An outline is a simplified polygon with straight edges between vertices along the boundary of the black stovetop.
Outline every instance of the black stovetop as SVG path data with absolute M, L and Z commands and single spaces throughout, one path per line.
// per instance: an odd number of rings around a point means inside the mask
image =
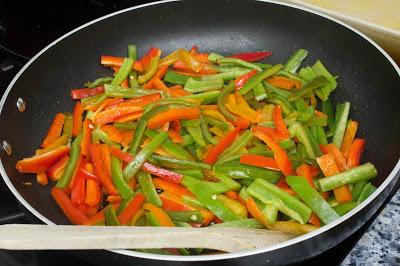
M 133 0 L 82 0 L 73 2 L 55 1 L 51 4 L 43 1 L 29 1 L 21 3 L 17 1 L 1 1 L 0 6 L 0 95 L 2 95 L 10 81 L 23 65 L 30 58 L 46 45 L 67 32 L 87 22 L 104 15 L 124 8 L 153 1 Z M 0 250 L 0 264 L 17 266 L 22 265 L 89 265 L 93 265 L 85 259 L 82 253 L 78 255 L 70 251 L 10 251 Z M 349 253 L 359 239 L 367 229 L 380 211 L 379 210 L 372 219 L 352 236 L 334 248 L 315 258 L 300 263 L 299 265 L 338 265 Z M 31 221 L 21 210 L 18 203 L 6 186 L 3 180 L 0 180 L 0 224 L 13 223 L 31 223 Z M 117 259 L 114 264 L 117 265 Z

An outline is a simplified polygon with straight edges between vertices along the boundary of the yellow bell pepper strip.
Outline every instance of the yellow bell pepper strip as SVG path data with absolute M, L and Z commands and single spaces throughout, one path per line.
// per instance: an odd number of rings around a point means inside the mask
M 120 68 L 116 74 L 114 78 L 111 83 L 111 85 L 118 86 L 127 78 L 132 69 L 133 63 L 134 65 L 134 60 L 130 58 L 125 58 Z
M 49 146 L 50 145 L 61 136 L 62 131 L 65 119 L 65 115 L 62 113 L 58 113 L 54 118 L 52 123 L 46 136 L 42 144 L 41 145 L 42 148 L 45 148 Z
M 347 122 L 350 109 L 350 103 L 348 102 L 344 102 L 346 103 L 341 103 L 337 104 L 335 118 L 336 123 L 335 124 L 335 129 L 333 133 L 332 143 L 334 144 L 340 149 L 342 145 L 343 139 L 345 133 L 346 127 Z
M 222 113 L 217 110 L 207 109 L 203 110 L 202 111 L 202 112 L 205 116 L 218 120 L 222 122 L 227 122 L 227 120 Z
M 240 116 L 254 123 L 258 122 L 259 120 L 259 114 L 248 106 L 247 106 L 243 104 L 237 104 L 235 105 L 231 100 L 229 103 L 229 101 L 225 103 L 226 108 L 230 111 L 230 112 Z
M 291 221 L 278 221 L 268 227 L 271 231 L 272 230 L 280 231 L 296 235 L 302 235 L 313 231 L 319 228 L 317 227 L 312 225 L 306 224 L 301 224 L 297 222 Z
M 285 65 L 286 66 L 282 69 L 284 70 L 293 73 L 295 73 L 300 66 L 303 60 L 307 57 L 308 53 L 308 51 L 303 49 L 299 49 L 292 55 Z
M 224 152 L 223 151 L 231 145 L 239 134 L 241 128 L 240 127 L 236 127 L 222 138 L 207 154 L 207 155 L 203 161 L 206 163 L 211 164 L 215 163 L 220 155 Z
M 139 170 L 144 164 L 145 162 L 148 158 L 158 146 L 162 144 L 168 136 L 167 132 L 162 131 L 145 146 L 135 157 L 132 161 L 130 161 L 123 171 L 124 176 L 125 180 L 129 181 Z
M 366 179 L 370 179 L 376 176 L 377 172 L 376 168 L 369 162 L 362 165 L 354 167 L 348 170 L 338 174 L 320 179 L 318 180 L 319 186 L 323 192 L 328 191 L 346 184 L 353 183 L 362 180 Z
M 162 202 L 158 194 L 152 181 L 151 175 L 149 173 L 139 170 L 136 176 L 139 185 L 146 198 L 147 202 L 148 202 L 155 205 L 160 207 L 162 206 Z
M 184 49 L 178 49 L 178 52 L 179 58 L 183 63 L 186 67 L 190 69 L 196 73 L 199 73 L 202 68 L 203 67 L 201 62 L 200 62 L 192 55 L 186 50 Z
M 228 197 L 222 194 L 218 195 L 217 194 L 217 199 L 219 200 L 226 206 L 234 212 L 234 213 L 243 218 L 247 218 L 248 214 L 246 207 L 242 205 L 242 204 L 235 200 L 231 199 Z
M 347 125 L 343 140 L 342 145 L 340 149 L 346 159 L 348 158 L 349 151 L 352 144 L 355 138 L 356 132 L 357 132 L 358 124 L 356 121 L 351 120 L 347 122 Z
M 149 211 L 154 217 L 159 225 L 160 226 L 171 227 L 175 227 L 175 225 L 172 221 L 171 219 L 166 212 L 162 209 L 154 205 L 149 203 L 145 203 L 143 206 L 143 209 Z
M 282 64 L 278 64 L 273 66 L 260 72 L 259 72 L 250 78 L 239 91 L 240 94 L 244 95 L 265 79 L 274 74 L 278 71 L 283 68 L 283 65 Z
M 307 181 L 304 177 L 300 176 L 287 176 L 286 181 L 289 185 L 300 197 L 314 212 L 325 224 L 332 222 L 340 217 L 330 206 L 323 198 Z
M 134 193 L 132 190 L 125 181 L 123 177 L 122 170 L 122 165 L 119 159 L 113 156 L 111 156 L 111 174 L 113 182 L 119 193 L 123 199 L 126 199 L 132 197 Z
M 149 129 L 154 129 L 159 127 L 168 122 L 175 121 L 173 120 L 190 119 L 194 119 L 199 118 L 200 114 L 200 110 L 197 108 L 187 107 L 189 108 L 172 108 L 168 110 L 161 112 L 157 114 L 148 121 L 148 125 L 147 125 Z

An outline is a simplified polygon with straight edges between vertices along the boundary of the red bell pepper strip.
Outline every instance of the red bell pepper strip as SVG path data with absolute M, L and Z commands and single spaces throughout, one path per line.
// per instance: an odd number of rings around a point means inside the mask
M 274 141 L 278 142 L 282 140 L 288 138 L 286 137 L 281 135 L 276 129 L 277 128 L 272 128 L 261 126 L 255 126 L 253 129 L 253 131 L 258 131 L 262 132 L 267 135 L 271 137 Z
M 99 87 L 89 88 L 77 89 L 71 90 L 71 95 L 72 99 L 81 99 L 97 95 L 105 92 L 104 86 L 97 86 Z
M 71 202 L 78 205 L 83 204 L 85 200 L 86 194 L 86 180 L 84 175 L 82 172 L 82 168 L 78 168 L 77 172 L 74 178 L 71 190 Z
M 359 165 L 360 163 L 360 159 L 366 143 L 364 139 L 356 138 L 352 144 L 349 150 L 347 163 L 348 167 L 354 167 Z
M 112 182 L 110 168 L 110 156 L 108 146 L 104 144 L 91 144 L 90 149 L 90 155 L 93 163 L 95 175 L 96 175 L 101 183 L 110 195 L 118 195 L 118 191 Z
M 82 129 L 82 121 L 84 109 L 80 101 L 78 101 L 75 106 L 73 112 L 73 123 L 72 132 L 72 136 L 75 137 L 79 135 Z
M 132 200 L 131 200 L 126 208 L 118 215 L 118 219 L 121 224 L 125 224 L 129 222 L 129 221 L 141 208 L 146 199 L 143 193 L 136 193 Z
M 211 164 L 215 163 L 224 150 L 228 148 L 235 140 L 239 134 L 239 133 L 241 129 L 240 127 L 235 127 L 235 128 L 224 136 L 215 146 L 210 149 L 205 158 L 203 161 L 206 163 Z
M 112 56 L 102 55 L 101 58 L 101 64 L 105 66 L 116 67 L 121 67 L 123 63 L 124 59 L 123 57 L 116 57 Z M 137 71 L 142 72 L 143 72 L 144 69 L 142 63 L 139 61 L 135 61 L 132 68 Z
M 270 147 L 274 154 L 274 158 L 278 166 L 285 176 L 289 175 L 293 172 L 292 165 L 285 150 L 279 146 L 279 144 L 271 137 L 263 132 L 259 130 L 259 127 L 257 127 L 253 129 L 254 135 L 262 140 Z
M 312 213 L 310 217 L 308 222 L 313 225 L 319 227 L 321 226 L 321 222 L 318 216 L 314 213 Z
M 69 159 L 69 157 L 68 155 L 64 155 L 64 156 L 51 166 L 47 171 L 47 176 L 53 181 L 54 181 L 58 180 L 61 176 L 64 170 Z
M 285 139 L 290 137 L 290 134 L 283 119 L 282 114 L 282 110 L 280 106 L 281 105 L 276 105 L 273 111 L 273 119 L 275 126 L 276 131 L 277 131 L 281 138 Z
M 243 75 L 236 78 L 234 82 L 235 86 L 235 89 L 238 90 L 243 87 L 246 82 L 253 76 L 257 73 L 257 70 L 255 69 Z
M 92 129 L 91 128 L 91 123 L 89 119 L 86 119 L 83 123 L 83 136 L 80 145 L 81 150 L 81 154 L 87 157 L 90 155 L 89 150 L 91 142 Z
M 243 61 L 252 62 L 260 61 L 273 54 L 271 53 L 273 52 L 262 51 L 258 52 L 250 52 L 240 53 L 234 54 L 228 57 L 235 58 L 237 58 L 243 60 Z
M 52 187 L 51 194 L 53 198 L 64 213 L 67 217 L 73 224 L 78 225 L 82 224 L 87 221 L 88 217 L 82 212 L 73 205 L 70 199 L 66 193 L 63 190 L 56 187 Z
M 311 170 L 309 166 L 310 165 L 304 164 L 300 166 L 296 169 L 296 174 L 305 178 L 309 184 L 313 187 L 315 187 L 314 184 L 312 175 Z
M 278 170 L 279 172 L 280 169 L 273 158 L 263 156 L 254 154 L 242 154 L 240 158 L 240 163 L 260 167 L 276 170 Z
M 60 137 L 62 132 L 63 126 L 64 125 L 65 115 L 61 113 L 57 113 L 55 117 L 44 140 L 42 144 L 41 145 L 42 148 L 45 148 L 52 144 L 52 143 Z
M 160 127 L 166 123 L 169 122 L 176 120 L 185 119 L 195 119 L 199 118 L 200 114 L 200 110 L 197 108 L 187 107 L 189 108 L 183 108 L 179 109 L 175 108 L 172 108 L 163 112 L 159 113 L 150 119 L 148 123 L 148 128 L 150 129 L 154 129 Z
M 146 70 L 150 63 L 152 58 L 156 56 L 160 56 L 161 54 L 161 50 L 158 48 L 154 47 L 150 47 L 148 51 L 138 62 L 140 62 L 143 68 L 143 70 Z
M 229 121 L 236 127 L 240 127 L 242 129 L 246 129 L 250 127 L 251 123 L 252 122 L 240 116 L 234 116 L 236 117 L 236 121 Z
M 22 173 L 42 173 L 46 172 L 49 168 L 63 156 L 68 154 L 71 149 L 67 146 L 61 146 L 46 153 L 28 158 L 25 158 L 17 162 L 16 167 L 17 170 Z
M 174 183 L 180 183 L 183 176 L 184 175 L 180 174 L 158 167 L 147 162 L 145 162 L 141 169 L 153 175 Z M 122 160 L 127 163 L 128 163 L 134 159 L 134 157 L 130 153 L 124 152 L 115 147 L 109 147 L 110 151 L 110 154 Z
M 168 65 L 164 65 L 159 68 L 154 76 L 146 83 L 143 86 L 144 89 L 150 89 L 154 87 L 154 83 L 153 82 L 155 78 L 162 79 L 166 73 L 168 69 Z

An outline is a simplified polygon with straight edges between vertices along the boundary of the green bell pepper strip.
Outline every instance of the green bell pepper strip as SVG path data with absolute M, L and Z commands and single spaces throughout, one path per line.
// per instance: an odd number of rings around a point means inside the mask
M 251 130 L 247 130 L 239 136 L 228 148 L 223 151 L 219 157 L 217 162 L 227 158 L 236 154 L 237 153 L 250 142 L 253 137 Z
M 219 161 L 215 163 L 219 165 L 221 164 L 224 164 L 228 162 L 235 161 L 239 161 L 242 154 L 245 154 L 243 153 L 239 153 L 241 154 L 237 154 L 230 156 L 228 156 L 218 160 Z
M 148 212 L 145 214 L 148 225 L 153 226 L 161 226 L 161 225 L 157 219 L 151 212 Z
M 322 128 L 324 127 L 319 126 L 315 126 L 316 134 L 316 139 L 318 143 L 318 144 L 322 144 L 324 145 L 328 144 L 328 142 L 326 134 L 324 129 Z
M 85 87 L 92 88 L 100 86 L 104 84 L 112 82 L 114 78 L 112 77 L 102 77 L 97 79 L 92 82 L 87 82 L 83 85 L 85 85 Z
M 292 55 L 285 65 L 285 66 L 283 69 L 289 72 L 294 73 L 295 73 L 300 66 L 303 60 L 307 57 L 308 53 L 308 51 L 303 49 L 299 49 Z
M 219 200 L 217 198 L 216 193 L 212 193 L 209 189 L 208 185 L 198 180 L 193 178 L 189 179 L 184 177 L 182 181 L 183 185 L 187 187 L 201 202 L 219 218 L 224 222 L 228 221 L 232 221 L 241 219 L 241 217 L 236 214 Z M 212 182 L 207 182 L 210 183 Z
M 135 225 L 138 226 L 146 226 L 147 224 L 147 220 L 146 216 L 142 216 L 142 217 L 137 220 L 139 221 L 136 221 Z
M 309 81 L 315 78 L 316 75 L 315 74 L 310 66 L 306 66 L 308 67 L 301 68 L 298 74 L 299 74 L 299 76 L 307 81 Z
M 192 145 L 194 142 L 193 138 L 188 134 L 184 134 L 183 136 L 182 134 L 182 140 L 183 138 L 182 144 L 181 142 L 180 146 L 184 147 Z
M 216 60 L 218 64 L 225 63 L 229 63 L 242 66 L 248 68 L 252 69 L 256 69 L 258 71 L 262 71 L 262 68 L 258 67 L 258 66 L 248 62 L 242 60 L 237 58 L 221 58 Z
M 218 54 L 213 52 L 211 52 L 208 56 L 208 60 L 214 63 L 216 63 L 218 59 L 224 58 L 224 56 Z
M 179 145 L 174 143 L 168 138 L 160 145 L 160 146 L 173 156 L 178 159 L 183 160 L 193 160 L 193 158 L 189 152 Z M 145 130 L 145 135 L 153 139 L 159 135 L 159 132 L 158 132 L 154 130 Z
M 257 198 L 265 204 L 274 204 L 280 201 L 288 208 L 300 216 L 297 217 L 291 212 L 282 208 L 282 205 L 277 205 L 278 209 L 295 219 L 302 223 L 307 223 L 312 212 L 310 208 L 299 200 L 292 196 L 287 193 L 278 187 L 264 180 L 260 179 L 256 179 L 247 189 L 247 192 Z
M 125 88 L 115 85 L 108 84 L 104 84 L 105 91 L 105 95 L 109 97 L 133 98 L 151 94 L 160 93 L 160 91 L 156 90 L 144 90 L 136 88 Z
M 96 95 L 83 98 L 80 100 L 83 106 L 95 105 L 93 104 L 99 99 L 103 97 L 107 97 L 106 98 L 108 97 L 103 93 L 101 94 Z
M 276 87 L 267 82 L 268 81 L 263 80 L 262 83 L 265 89 L 269 96 L 270 95 L 273 93 L 274 93 L 286 98 L 290 95 L 290 92 Z
M 312 69 L 316 76 L 320 75 L 325 77 L 329 82 L 323 86 L 315 90 L 315 94 L 323 101 L 326 101 L 331 92 L 334 91 L 337 85 L 336 79 L 332 76 L 319 60 L 312 66 Z
M 284 119 L 284 122 L 286 126 L 289 126 L 294 123 L 297 122 L 297 117 L 288 117 Z M 270 121 L 266 122 L 262 122 L 258 123 L 258 125 L 272 128 L 275 128 L 275 125 L 273 121 Z M 293 111 L 292 115 L 294 113 Z
M 333 132 L 335 131 L 335 118 L 334 116 L 332 104 L 330 100 L 328 98 L 326 101 L 322 101 L 322 110 L 327 116 L 328 114 L 328 126 L 330 131 Z
M 135 194 L 125 181 L 123 177 L 122 170 L 122 166 L 121 161 L 117 158 L 113 156 L 111 156 L 111 174 L 113 183 L 119 192 L 122 199 L 126 199 L 130 198 Z
M 203 163 L 194 161 L 184 160 L 158 155 L 153 154 L 152 156 L 151 154 L 151 158 L 161 163 L 165 163 L 163 162 L 169 163 L 168 167 L 172 168 L 183 169 L 194 169 L 192 168 L 200 169 L 204 169 L 208 170 L 212 167 L 208 164 Z
M 271 76 L 284 67 L 283 66 L 282 64 L 277 64 L 272 67 L 259 72 L 250 78 L 239 91 L 239 93 L 243 95 L 250 91 L 252 89 L 265 79 L 270 76 Z
M 332 143 L 336 145 L 339 149 L 341 148 L 347 124 L 348 116 L 349 116 L 350 104 L 349 102 L 344 102 L 346 103 L 341 103 L 337 104 L 336 110 L 335 121 L 336 121 L 335 125 L 335 129 L 333 134 Z
M 240 191 L 239 194 L 240 197 L 245 201 L 247 201 L 250 196 L 247 192 L 247 188 L 243 186 Z
M 64 125 L 63 126 L 62 135 L 66 135 L 68 138 L 68 142 L 70 142 L 72 138 L 72 131 L 73 121 L 73 117 L 71 113 L 65 113 Z
M 81 151 L 80 146 L 81 141 L 83 137 L 82 133 L 75 138 L 75 139 L 72 143 L 69 156 L 69 159 L 62 175 L 58 181 L 57 182 L 56 187 L 61 188 L 66 188 L 70 183 L 79 159 L 80 151 Z
M 259 83 L 258 85 L 253 88 L 254 96 L 257 101 L 259 101 L 263 100 L 268 97 L 267 96 L 265 89 L 262 83 Z
M 254 62 L 253 64 L 263 69 L 271 68 L 273 65 L 264 63 L 258 63 Z
M 159 249 L 153 248 L 151 249 L 136 249 L 134 250 L 139 252 L 153 254 L 164 255 L 168 255 L 172 256 L 171 255 L 175 256 L 176 254 L 169 251 L 165 249 Z
M 105 212 L 104 211 L 105 220 L 105 224 L 108 226 L 119 226 L 121 225 L 116 215 L 114 208 L 110 205 L 108 207 L 107 205 Z
M 373 178 L 377 175 L 377 169 L 369 162 L 364 164 L 350 169 L 335 175 L 319 179 L 318 182 L 320 188 L 323 192 L 328 191 L 343 185 L 356 182 L 361 180 L 365 180 Z
M 152 178 L 150 174 L 141 170 L 139 170 L 136 175 L 138 183 L 146 199 L 146 201 L 160 207 L 162 206 L 162 202 L 156 190 L 152 181 Z
M 92 132 L 92 139 L 94 143 L 98 143 L 98 140 L 100 140 L 110 146 L 120 147 L 121 146 L 117 143 L 110 140 L 109 137 L 106 132 L 105 132 L 99 128 L 95 128 Z
M 263 215 L 264 215 L 267 220 L 269 224 L 273 224 L 276 222 L 278 214 L 278 209 L 277 207 L 270 204 L 266 204 L 262 207 L 261 211 Z
M 237 183 L 234 184 L 234 187 L 228 187 L 225 183 L 221 181 L 217 182 L 211 182 L 194 178 L 190 176 L 184 176 L 182 179 L 181 184 L 185 185 L 184 186 L 188 187 L 192 185 L 197 185 L 202 187 L 206 189 L 207 193 L 214 194 L 220 194 L 232 190 L 237 187 Z M 200 198 L 198 199 L 204 204 Z
M 221 79 L 207 80 L 198 80 L 191 78 L 189 78 L 185 84 L 184 89 L 184 90 L 188 91 L 192 93 L 196 93 L 208 91 L 215 90 L 222 88 L 225 82 Z
M 238 77 L 243 75 L 251 71 L 251 69 L 246 69 L 248 70 L 236 70 L 227 72 L 223 72 L 218 74 L 208 75 L 202 76 L 201 80 L 207 80 L 222 79 L 225 81 L 227 81 L 235 79 Z
M 137 80 L 137 77 L 138 75 L 136 71 L 131 71 L 131 72 L 128 77 L 129 87 L 133 89 L 135 89 L 139 88 L 139 84 Z
M 158 113 L 167 110 L 168 108 L 167 106 L 161 105 L 163 106 L 158 106 L 151 109 L 146 112 L 141 116 L 137 124 L 137 125 L 133 139 L 131 143 L 130 150 L 130 154 L 135 155 L 139 147 L 143 137 L 149 119 Z
M 218 66 L 217 69 L 218 71 L 223 73 L 226 72 L 243 71 L 247 71 L 250 69 L 245 67 L 235 65 L 233 64 L 223 63 L 225 64 L 221 64 L 219 68 Z
M 197 126 L 193 126 L 185 127 L 185 128 L 187 131 L 192 137 L 195 143 L 199 145 L 200 147 L 204 147 L 206 144 L 204 139 L 202 133 L 200 126 L 199 125 Z
M 290 139 L 285 139 L 280 141 L 279 143 L 280 147 L 286 150 L 290 149 L 296 146 L 295 145 L 295 144 L 293 140 L 289 138 Z
M 133 59 L 131 60 L 136 60 L 137 58 L 137 49 L 136 45 L 129 44 L 128 47 L 128 58 Z
M 203 104 L 214 102 L 216 102 L 221 92 L 219 91 L 208 91 L 210 92 L 206 92 L 189 95 L 181 97 L 179 98 L 182 99 L 186 100 L 189 99 L 193 99 L 202 101 Z
M 314 151 L 314 150 L 307 133 L 304 127 L 298 122 L 294 123 L 295 124 L 290 125 L 288 129 L 292 137 L 296 136 L 299 140 L 304 146 L 307 154 L 307 157 L 311 159 L 315 159 L 317 157 Z
M 232 82 L 226 86 L 225 87 L 222 91 L 218 98 L 217 103 L 218 107 L 220 111 L 228 120 L 235 121 L 237 120 L 235 116 L 228 111 L 225 106 L 225 99 L 228 94 L 232 93 L 235 89 L 235 84 Z
M 116 74 L 112 82 L 111 81 L 111 85 L 115 86 L 119 86 L 123 81 L 123 80 L 127 78 L 132 69 L 132 66 L 134 62 L 134 60 L 130 58 L 125 58 L 119 70 Z
M 341 216 L 342 216 L 353 209 L 357 206 L 357 203 L 352 201 L 344 203 L 343 203 L 332 207 L 337 214 Z
M 314 114 L 314 108 L 311 106 L 307 106 L 304 100 L 305 99 L 300 98 L 294 101 L 297 111 L 299 112 L 298 119 L 301 122 L 305 122 L 309 120 Z
M 267 101 L 275 104 L 279 104 L 282 108 L 283 112 L 286 116 L 288 116 L 292 114 L 294 110 L 290 102 L 284 97 L 278 94 L 272 93 L 271 97 L 267 99 Z
M 353 184 L 352 193 L 352 198 L 355 200 L 357 200 L 359 197 L 364 187 L 368 182 L 368 180 L 361 180 Z
M 164 81 L 173 84 L 185 85 L 189 78 L 196 79 L 194 80 L 198 80 L 200 79 L 196 77 L 192 77 L 187 75 L 183 75 L 171 70 L 168 70 L 165 75 L 164 77 Z
M 265 227 L 261 224 L 261 223 L 254 219 L 242 219 L 234 221 L 233 221 L 216 224 L 211 225 L 211 227 L 233 227 L 244 228 L 261 229 Z
M 162 131 L 145 146 L 135 157 L 132 161 L 128 163 L 128 164 L 123 171 L 124 176 L 125 180 L 129 181 L 138 171 L 143 165 L 147 159 L 153 152 L 153 151 L 165 141 L 168 136 L 167 132 Z
M 198 119 L 187 119 L 189 120 L 184 120 L 180 121 L 180 123 L 182 127 L 193 127 L 200 126 L 200 120 Z
M 198 211 L 167 211 L 168 216 L 175 222 L 175 221 L 193 223 L 203 223 L 203 218 L 200 212 Z
M 241 187 L 240 183 L 239 183 L 233 179 L 225 175 L 217 173 L 215 173 L 215 177 L 217 178 L 230 190 L 238 191 Z
M 119 122 L 114 122 L 113 124 L 117 129 L 124 130 L 132 130 L 136 129 L 137 124 L 135 123 L 131 123 L 127 122 L 123 123 Z
M 324 199 L 307 181 L 305 177 L 299 176 L 287 176 L 286 181 L 288 184 L 299 196 L 314 212 L 325 224 L 332 222 L 340 217 L 330 206 Z
M 323 76 L 317 76 L 312 80 L 310 81 L 301 88 L 297 90 L 294 90 L 288 97 L 288 101 L 294 101 L 303 97 L 308 93 L 318 88 L 327 84 L 328 84 L 329 81 Z
M 204 179 L 204 175 L 202 171 L 203 170 L 197 169 L 174 169 L 174 172 L 184 175 L 186 175 L 199 179 Z
M 205 121 L 209 124 L 213 126 L 221 129 L 225 131 L 228 131 L 229 129 L 229 127 L 227 123 L 207 116 L 205 116 Z
M 322 155 L 322 153 L 319 147 L 318 143 L 308 127 L 303 127 L 307 135 L 307 137 L 311 146 L 316 157 L 318 157 Z M 314 158 L 309 158 L 312 159 Z
M 214 138 L 209 130 L 207 123 L 203 115 L 201 113 L 200 118 L 200 127 L 202 132 L 203 138 L 204 136 L 205 141 L 214 145 L 218 143 L 218 140 Z
M 160 58 L 159 56 L 156 56 L 151 59 L 149 66 L 147 70 L 143 75 L 139 75 L 138 80 L 139 84 L 143 84 L 152 78 L 157 71 L 158 66 Z
M 281 176 L 281 172 L 277 171 L 254 166 L 241 164 L 237 162 L 229 162 L 224 164 L 218 164 L 214 166 L 214 172 L 217 173 L 222 174 L 228 177 L 235 179 L 249 179 L 253 180 L 258 178 L 266 180 L 267 182 L 276 183 Z
M 367 183 L 364 187 L 359 196 L 357 200 L 357 204 L 359 204 L 361 203 L 369 197 L 377 188 L 370 183 Z
M 205 205 L 198 200 L 197 198 L 190 196 L 183 195 L 182 197 L 182 201 L 186 204 L 193 206 L 191 207 L 205 208 Z

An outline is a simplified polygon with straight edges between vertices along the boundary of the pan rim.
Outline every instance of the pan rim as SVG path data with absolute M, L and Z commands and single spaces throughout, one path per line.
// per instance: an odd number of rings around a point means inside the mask
M 123 255 L 148 259 L 171 261 L 211 261 L 229 259 L 259 254 L 276 250 L 307 240 L 315 236 L 325 232 L 342 223 L 352 216 L 361 211 L 383 191 L 396 176 L 400 169 L 400 158 L 385 180 L 369 198 L 348 213 L 333 222 L 305 235 L 299 236 L 287 241 L 267 247 L 231 253 L 211 255 L 177 256 L 169 255 L 162 255 L 145 253 L 127 250 L 107 250 L 109 251 Z M 143 8 L 149 6 L 181 1 L 182 0 L 162 0 L 160 1 L 134 6 L 108 14 L 84 24 L 63 35 L 48 45 L 39 52 L 26 63 L 11 81 L 3 95 L 0 102 L 0 116 L 8 95 L 17 80 L 30 65 L 39 57 L 53 46 L 67 37 L 80 30 L 107 18 L 133 10 Z M 400 77 L 400 69 L 391 57 L 376 43 L 371 39 L 356 29 L 344 22 L 315 10 L 311 10 L 310 8 L 288 3 L 283 3 L 276 0 L 254 0 L 260 2 L 264 2 L 301 10 L 330 20 L 352 31 L 360 36 L 371 44 L 380 52 L 381 52 L 392 65 Z M 10 190 L 20 203 L 34 215 L 43 222 L 50 225 L 56 225 L 30 205 L 19 193 L 13 185 L 4 167 L 0 157 L 0 173 L 4 181 Z

